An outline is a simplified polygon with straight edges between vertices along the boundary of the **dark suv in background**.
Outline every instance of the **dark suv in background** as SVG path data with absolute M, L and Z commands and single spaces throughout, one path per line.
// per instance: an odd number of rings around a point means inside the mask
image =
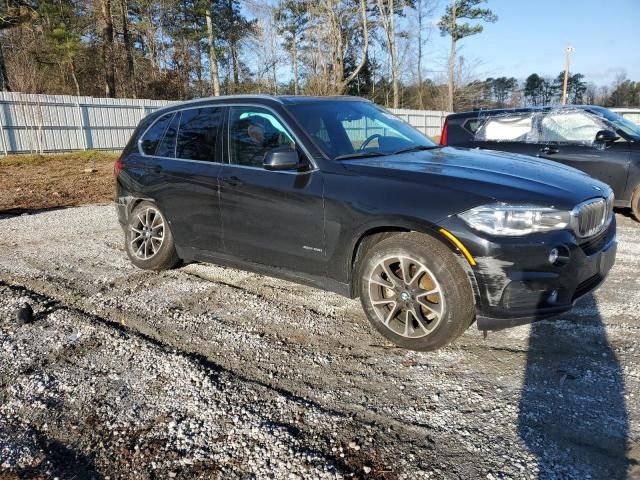
M 447 117 L 441 137 L 441 144 L 459 147 L 488 149 L 529 155 L 562 163 L 578 169 L 608 184 L 615 191 L 615 207 L 631 207 L 634 217 L 640 221 L 640 126 L 603 107 L 593 106 L 568 106 L 564 107 L 538 107 L 492 110 L 482 110 L 452 114 Z
M 132 262 L 140 268 L 158 270 L 175 267 L 182 261 L 202 261 L 242 268 L 328 289 L 353 298 L 359 297 L 369 321 L 389 340 L 409 349 L 432 350 L 453 341 L 476 319 L 481 330 L 498 329 L 567 311 L 576 300 L 600 285 L 614 263 L 616 246 L 611 188 L 574 169 L 521 156 L 440 147 L 396 117 L 368 101 L 357 98 L 239 96 L 200 100 L 174 105 L 151 114 L 141 122 L 115 166 L 117 215 L 125 233 L 125 249 Z

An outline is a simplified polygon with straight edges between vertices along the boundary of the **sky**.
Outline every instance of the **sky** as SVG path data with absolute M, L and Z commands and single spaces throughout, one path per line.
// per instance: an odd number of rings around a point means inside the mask
M 477 68 L 479 77 L 494 76 L 512 76 L 522 80 L 532 73 L 555 77 L 564 70 L 565 48 L 568 44 L 576 48 L 571 57 L 571 72 L 585 74 L 587 81 L 600 85 L 611 84 L 620 72 L 626 72 L 628 79 L 640 81 L 640 0 L 488 0 L 487 5 L 499 18 L 495 24 L 486 24 L 482 33 L 460 41 L 459 54 L 481 63 Z M 435 28 L 431 35 L 431 42 L 426 49 L 425 61 L 435 65 L 434 69 L 442 68 L 450 45 L 448 37 L 443 38 Z M 443 14 L 448 0 L 439 0 L 440 7 L 434 13 L 433 23 Z

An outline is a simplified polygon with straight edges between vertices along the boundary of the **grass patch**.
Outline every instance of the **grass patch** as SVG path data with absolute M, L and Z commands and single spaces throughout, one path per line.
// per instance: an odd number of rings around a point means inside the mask
M 36 154 L 29 154 L 11 155 L 0 157 L 0 166 L 13 165 L 41 165 L 53 161 L 58 161 L 62 160 L 66 162 L 73 163 L 93 161 L 99 162 L 108 161 L 115 162 L 121 152 L 111 152 L 92 150 L 83 151 L 62 153 Z
M 97 151 L 81 151 L 76 152 L 34 155 L 12 155 L 0 158 L 0 211 L 15 210 L 32 210 L 79 205 L 93 203 L 102 203 L 112 201 L 114 192 L 113 164 L 120 153 Z

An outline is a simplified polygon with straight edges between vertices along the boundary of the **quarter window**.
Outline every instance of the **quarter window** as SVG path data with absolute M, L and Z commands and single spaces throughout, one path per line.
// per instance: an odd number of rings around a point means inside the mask
M 141 146 L 143 153 L 147 155 L 155 155 L 156 151 L 165 131 L 173 116 L 173 112 L 161 117 L 147 130 L 142 139 Z
M 288 147 L 295 148 L 295 143 L 291 136 L 277 118 L 267 110 L 257 107 L 231 107 L 229 115 L 229 160 L 231 164 L 256 167 L 262 167 L 265 155 L 272 149 L 280 147 Z
M 176 148 L 176 139 L 181 116 L 180 112 L 177 112 L 166 130 L 163 138 L 156 151 L 156 156 L 171 158 L 175 158 Z
M 185 109 L 181 113 L 180 125 L 177 136 L 176 151 L 176 157 L 182 159 L 206 161 L 216 162 L 216 149 L 222 117 L 221 108 L 211 107 Z

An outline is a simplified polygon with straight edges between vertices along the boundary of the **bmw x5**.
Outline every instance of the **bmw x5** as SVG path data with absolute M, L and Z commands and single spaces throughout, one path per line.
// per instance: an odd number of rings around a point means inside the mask
M 115 166 L 117 215 L 124 230 L 126 252 L 133 263 L 142 269 L 164 270 L 192 260 L 231 266 L 314 286 L 360 300 L 367 318 L 380 333 L 396 344 L 409 349 L 432 350 L 452 342 L 475 321 L 481 330 L 496 330 L 569 311 L 576 300 L 601 284 L 615 261 L 616 230 L 613 193 L 607 185 L 575 169 L 552 162 L 513 154 L 461 149 L 438 145 L 387 111 L 363 99 L 347 97 L 275 97 L 255 95 L 204 99 L 172 105 L 143 118 Z

